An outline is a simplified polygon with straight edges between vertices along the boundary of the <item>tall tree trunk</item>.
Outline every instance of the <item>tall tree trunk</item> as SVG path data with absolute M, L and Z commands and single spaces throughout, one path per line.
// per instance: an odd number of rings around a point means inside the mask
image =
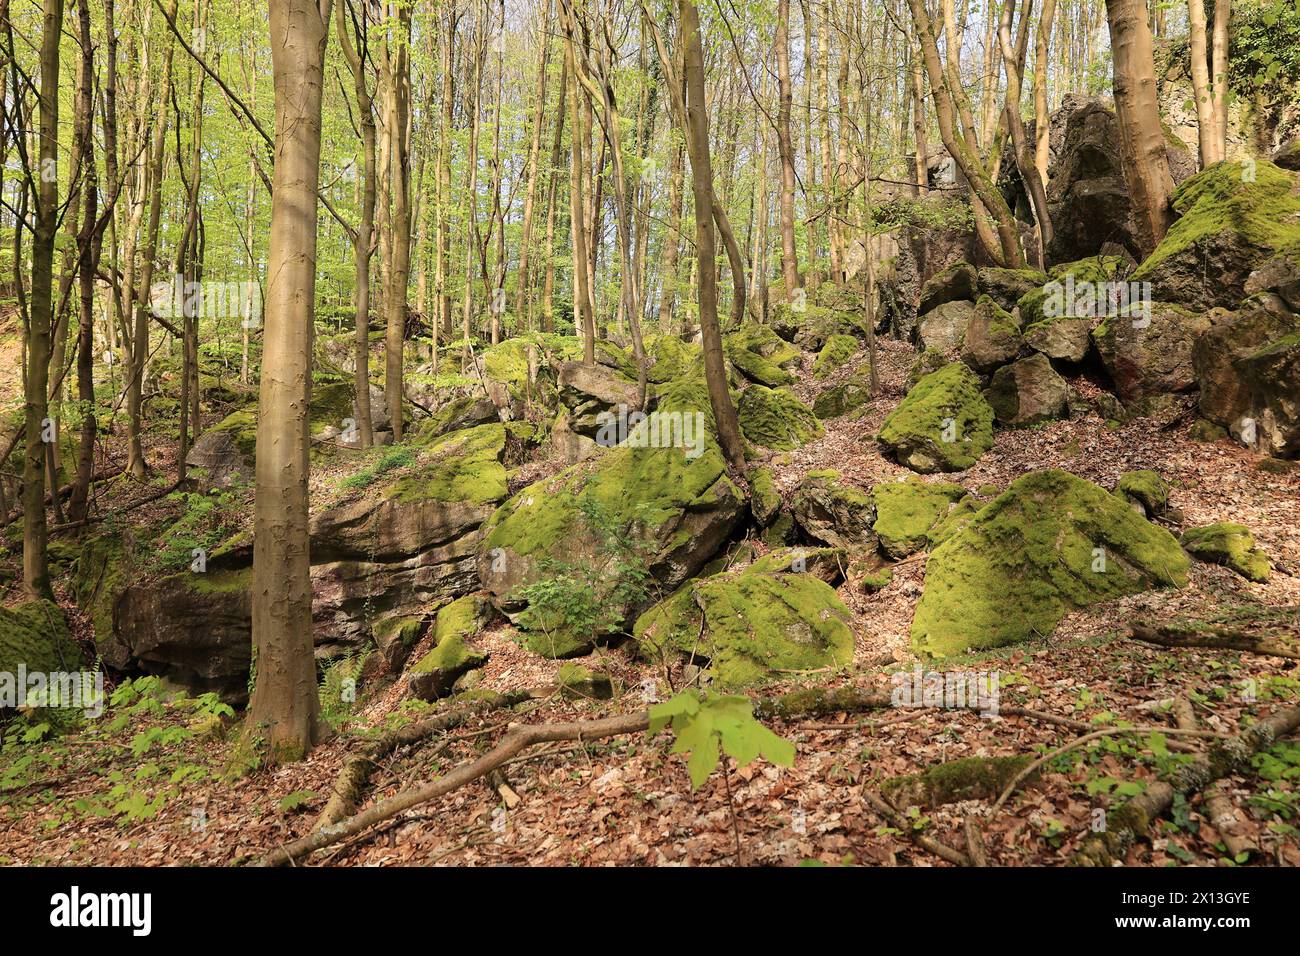
M 1021 116 L 1020 103 L 1022 88 L 1022 79 L 1015 51 L 1012 44 L 1011 25 L 1015 9 L 1015 0 L 1004 0 L 999 29 L 999 37 L 1007 79 L 1007 96 L 1005 110 L 1005 121 L 1011 135 L 1017 168 L 1029 197 L 1038 228 L 1038 266 L 1045 268 L 1045 249 L 1053 240 L 1053 228 L 1047 205 L 1045 187 L 1035 161 L 1035 154 L 1028 141 Z M 1027 0 L 1022 16 L 1022 32 L 1027 29 L 1031 0 Z
M 1049 51 L 1057 0 L 1043 0 L 1039 21 L 1035 51 L 1033 86 L 1035 110 L 1035 164 L 1040 178 L 1045 188 L 1048 181 L 1048 167 L 1050 155 L 1050 120 L 1047 83 Z
M 1152 252 L 1167 232 L 1172 220 L 1170 201 L 1173 189 L 1158 106 L 1152 37 L 1145 0 L 1106 0 L 1113 64 L 1113 83 L 1123 166 L 1134 208 L 1140 257 L 1144 258 Z
M 706 106 L 702 44 L 697 8 L 692 0 L 678 0 L 686 93 L 686 111 L 696 227 L 696 252 L 699 274 L 699 312 L 706 380 L 720 444 L 729 467 L 739 475 L 745 468 L 744 448 L 735 410 L 728 389 L 717 310 L 716 246 L 714 237 L 712 164 L 709 147 L 709 123 Z
M 317 236 L 317 217 L 324 59 L 330 16 L 330 0 L 271 0 L 269 21 L 275 93 L 275 160 L 267 272 L 267 301 L 256 447 L 256 494 L 254 510 L 254 564 L 252 576 L 252 626 L 256 680 L 248 710 L 247 733 L 264 744 L 271 763 L 301 759 L 317 740 L 319 703 L 314 659 L 308 528 L 309 417 Z
M 340 46 L 351 71 L 362 138 L 363 162 L 362 198 L 359 223 L 352 236 L 355 280 L 355 305 L 354 384 L 359 444 L 363 449 L 373 446 L 373 423 L 370 404 L 369 363 L 370 263 L 372 253 L 376 196 L 376 129 L 372 99 L 366 78 L 365 65 L 368 44 L 369 4 L 363 3 L 359 16 L 352 8 L 350 0 L 343 0 L 336 9 Z M 353 29 L 356 34 L 355 44 L 349 34 Z
M 25 450 L 22 492 L 23 508 L 23 589 L 35 596 L 51 596 L 46 553 L 47 533 L 45 495 L 46 442 L 52 439 L 52 425 L 47 416 L 53 294 L 53 264 L 59 215 L 58 184 L 59 51 L 64 13 L 62 0 L 45 0 L 40 57 L 38 164 L 35 173 L 37 192 L 32 246 L 31 291 L 29 303 L 25 392 Z M 50 490 L 57 497 L 58 488 Z
M 795 232 L 795 161 L 791 129 L 791 116 L 793 97 L 790 62 L 789 19 L 789 0 L 778 0 L 775 44 L 778 69 L 779 103 L 777 126 L 778 149 L 782 170 L 782 183 L 780 203 L 780 226 L 782 246 L 782 267 L 787 301 L 792 299 L 796 289 L 802 288 L 802 279 L 799 272 Z
M 533 116 L 526 172 L 526 183 L 519 251 L 519 260 L 514 310 L 519 321 L 525 318 L 526 302 L 531 306 L 531 297 L 528 293 L 530 281 L 530 258 L 536 189 L 540 173 L 540 153 L 545 117 L 548 69 L 551 43 L 549 34 L 552 4 L 552 0 L 543 0 L 542 15 L 538 33 L 540 45 L 536 100 Z
M 403 355 L 408 302 L 407 298 L 411 242 L 409 121 L 410 99 L 410 45 L 412 14 L 411 6 L 401 2 L 392 4 L 391 16 L 397 24 L 393 39 L 386 43 L 382 58 L 387 72 L 385 115 L 391 144 L 390 190 L 392 199 L 391 227 L 392 231 L 391 265 L 385 302 L 387 317 L 385 341 L 385 399 L 395 442 L 401 442 L 404 432 Z

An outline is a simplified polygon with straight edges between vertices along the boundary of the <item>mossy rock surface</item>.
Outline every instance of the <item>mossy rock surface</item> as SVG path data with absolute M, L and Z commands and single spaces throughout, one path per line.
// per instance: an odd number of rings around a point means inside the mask
M 927 563 L 924 588 L 911 629 L 912 645 L 918 653 L 939 658 L 1049 636 L 1063 616 L 1072 610 L 1159 586 L 1185 586 L 1190 562 L 1171 534 L 1136 514 L 1124 501 L 1089 482 L 1056 468 L 1023 475 L 932 552 Z
M 974 315 L 967 326 L 961 347 L 961 360 L 976 372 L 986 374 L 1003 365 L 1014 360 L 1020 354 L 1023 344 L 1019 321 L 1009 312 L 1001 307 L 990 296 L 981 296 L 977 303 Z
M 72 638 L 62 612 L 59 606 L 48 600 L 31 600 L 12 607 L 0 607 L 0 674 L 11 674 L 16 692 L 22 695 L 27 687 L 17 687 L 17 673 L 20 666 L 28 673 L 78 672 L 87 669 L 82 653 Z
M 923 350 L 913 362 L 909 370 L 907 381 L 909 389 L 914 386 L 927 375 L 943 368 L 949 364 L 949 360 L 941 350 L 932 348 Z
M 649 443 L 652 428 L 675 419 L 662 417 L 645 422 L 645 444 L 634 438 L 590 461 L 584 461 L 524 489 L 506 501 L 487 520 L 478 560 L 478 576 L 498 607 L 522 627 L 528 600 L 521 592 L 531 584 L 560 577 L 565 566 L 601 567 L 609 561 L 608 533 L 625 536 L 659 587 L 673 590 L 710 560 L 744 513 L 745 498 L 728 476 L 717 439 L 701 363 L 697 361 L 689 374 L 662 386 L 656 415 L 678 415 L 696 430 L 692 443 Z M 589 645 L 595 635 L 571 635 L 576 646 Z M 639 608 L 618 606 L 630 616 Z M 553 634 L 549 642 L 568 643 Z
M 845 482 L 837 471 L 822 470 L 807 473 L 792 501 L 791 509 L 795 522 L 808 538 L 836 548 L 849 548 L 863 546 L 874 548 L 876 541 L 872 526 L 876 518 L 875 502 L 870 494 Z
M 953 363 L 921 378 L 883 423 L 878 439 L 898 462 L 920 473 L 962 471 L 972 466 L 993 444 L 993 410 L 980 391 L 978 379 L 970 369 L 959 363 Z
M 459 676 L 486 663 L 487 655 L 468 646 L 468 640 L 481 629 L 489 610 L 487 601 L 480 595 L 467 595 L 452 602 L 441 609 L 436 616 L 434 626 L 434 647 L 412 668 L 408 677 L 408 685 L 413 695 L 421 699 L 432 700 L 448 695 Z
M 80 608 L 89 615 L 97 643 L 107 643 L 113 634 L 113 614 L 115 603 L 131 582 L 134 565 L 132 537 L 125 534 L 106 534 L 84 540 L 81 544 L 71 583 L 72 596 Z
M 1235 523 L 1221 522 L 1187 530 L 1181 538 L 1184 549 L 1201 561 L 1223 565 L 1251 581 L 1259 583 L 1266 582 L 1270 574 L 1270 563 L 1266 555 L 1255 547 L 1254 535 L 1246 526 Z
M 1079 260 L 1058 264 L 1050 269 L 1047 280 L 1041 286 L 1022 295 L 1017 304 L 1025 331 L 1034 324 L 1064 317 L 1072 317 L 1068 305 L 1079 300 L 1074 293 L 1086 284 L 1095 289 L 1106 283 L 1120 281 L 1130 269 L 1127 259 L 1117 256 L 1092 256 Z
M 751 382 L 771 388 L 792 384 L 796 380 L 793 374 L 756 352 L 741 348 L 729 348 L 726 355 L 736 370 Z
M 750 322 L 724 337 L 724 350 L 727 357 L 735 368 L 750 381 L 770 387 L 776 387 L 791 384 L 796 380 L 791 371 L 797 369 L 802 361 L 801 351 L 778 336 L 771 327 Z
M 694 581 L 638 618 L 633 631 L 644 657 L 655 660 L 668 653 L 707 660 L 715 683 L 728 689 L 751 686 L 787 672 L 847 667 L 853 659 L 853 636 L 847 625 L 848 612 L 830 587 L 810 574 L 765 572 L 751 569 Z
M 819 393 L 814 400 L 813 413 L 818 419 L 823 420 L 840 417 L 858 410 L 867 405 L 871 399 L 870 385 L 868 375 L 860 373 Z
M 1024 295 L 1040 287 L 1049 280 L 1047 275 L 1033 268 L 1012 269 L 999 267 L 986 267 L 978 270 L 977 279 L 979 293 L 990 297 L 1003 309 L 1010 311 Z
M 614 680 L 610 676 L 572 662 L 563 665 L 557 673 L 556 682 L 563 696 L 577 700 L 606 700 L 615 697 Z
M 1175 191 L 1172 203 L 1179 216 L 1157 248 L 1133 273 L 1133 280 L 1151 282 L 1156 299 L 1179 303 L 1190 308 L 1236 307 L 1243 297 L 1249 274 L 1280 252 L 1300 253 L 1300 176 L 1263 159 L 1248 164 L 1232 161 L 1219 162 L 1187 180 Z
M 966 490 L 960 485 L 944 482 L 925 482 L 915 477 L 904 481 L 878 484 L 873 488 L 872 495 L 876 510 L 876 519 L 873 525 L 881 550 L 894 559 L 902 559 L 926 546 L 929 532 L 942 518 L 946 517 L 951 506 L 966 496 Z
M 782 499 L 776 487 L 774 475 L 770 468 L 761 467 L 756 469 L 750 474 L 751 510 L 760 527 L 768 527 L 776 517 L 782 505 Z
M 747 440 L 771 449 L 786 451 L 797 448 L 824 435 L 824 428 L 810 409 L 798 400 L 793 393 L 785 389 L 772 389 L 756 384 L 743 390 L 737 411 L 740 427 Z
M 852 336 L 837 333 L 829 337 L 823 346 L 814 362 L 813 369 L 815 378 L 826 378 L 831 372 L 847 363 L 858 351 L 860 346 L 858 340 Z
M 963 261 L 956 263 L 927 280 L 921 288 L 918 309 L 918 314 L 923 315 L 942 305 L 952 301 L 965 300 L 973 301 L 977 297 L 979 285 L 977 270 L 970 264 Z
M 1164 511 L 1168 503 L 1170 485 L 1156 472 L 1149 469 L 1141 469 L 1124 473 L 1116 486 L 1116 492 L 1129 500 L 1139 503 L 1148 515 L 1157 514 Z

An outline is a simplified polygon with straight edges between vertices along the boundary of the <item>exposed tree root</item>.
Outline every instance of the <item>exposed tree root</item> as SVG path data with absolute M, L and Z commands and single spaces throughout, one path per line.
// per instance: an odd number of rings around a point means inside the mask
M 1220 740 L 1208 751 L 1180 769 L 1172 781 L 1155 781 L 1142 793 L 1111 810 L 1107 817 L 1107 829 L 1086 839 L 1072 861 L 1076 866 L 1106 866 L 1125 859 L 1128 850 L 1171 805 L 1176 794 L 1189 795 L 1226 776 L 1245 768 L 1253 754 L 1272 745 L 1274 741 L 1295 731 L 1300 725 L 1300 705 L 1286 709 L 1280 709 L 1235 736 Z
M 967 815 L 963 822 L 963 829 L 966 842 L 967 853 L 973 866 L 978 867 L 986 867 L 990 866 L 977 819 L 974 815 Z

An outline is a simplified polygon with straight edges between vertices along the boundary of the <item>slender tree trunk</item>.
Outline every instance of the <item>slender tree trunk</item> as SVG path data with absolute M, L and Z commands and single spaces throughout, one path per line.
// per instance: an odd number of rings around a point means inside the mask
M 530 263 L 535 198 L 540 171 L 540 151 L 545 119 L 545 110 L 547 99 L 547 80 L 551 44 L 549 33 L 551 17 L 552 0 L 544 0 L 539 32 L 539 57 L 536 102 L 533 116 L 526 173 L 526 183 L 519 251 L 519 260 L 514 312 L 521 321 L 525 316 L 526 304 L 531 308 L 530 281 Z
M 392 256 L 385 302 L 387 313 L 385 344 L 385 399 L 395 442 L 400 442 L 404 434 L 403 354 L 408 304 L 407 299 L 411 243 L 409 119 L 410 101 L 410 65 L 409 46 L 411 34 L 412 10 L 408 4 L 395 2 L 393 18 L 397 25 L 394 39 L 385 44 L 385 55 L 381 57 L 387 69 L 386 119 L 391 145 L 390 190 L 392 198 Z
M 1050 119 L 1047 84 L 1050 44 L 1057 0 L 1043 0 L 1039 21 L 1035 51 L 1033 86 L 1035 110 L 1035 166 L 1045 189 L 1048 182 L 1048 167 L 1050 156 Z
M 1142 258 L 1149 255 L 1163 238 L 1172 220 L 1170 201 L 1173 189 L 1158 106 L 1152 37 L 1145 0 L 1105 0 L 1113 59 L 1113 82 L 1123 164 L 1139 234 L 1137 240 Z
M 745 470 L 744 448 L 735 410 L 728 390 L 717 311 L 716 249 L 712 208 L 714 202 L 708 120 L 706 105 L 702 43 L 697 9 L 692 0 L 679 0 L 689 141 L 696 228 L 696 252 L 699 280 L 699 316 L 704 356 L 705 374 L 720 445 L 730 468 L 738 474 Z
M 314 659 L 308 528 L 309 419 L 313 319 L 315 296 L 317 217 L 324 59 L 330 16 L 330 0 L 271 0 L 269 20 L 275 95 L 275 159 L 267 274 L 267 303 L 257 432 L 254 566 L 252 576 L 252 627 L 256 680 L 248 710 L 247 726 L 251 741 L 263 741 L 271 763 L 301 759 L 317 740 L 319 703 Z
M 25 387 L 25 450 L 22 492 L 23 508 L 23 589 L 35 596 L 51 597 L 46 551 L 47 535 L 45 492 L 46 442 L 52 439 L 52 424 L 48 418 L 48 393 L 53 299 L 53 264 L 59 215 L 58 191 L 59 51 L 64 12 L 62 0 L 45 0 L 40 55 L 38 163 L 34 173 L 38 188 L 33 236 L 27 344 L 27 365 Z
M 782 185 L 780 203 L 780 226 L 782 246 L 782 266 L 786 298 L 791 301 L 796 290 L 802 287 L 797 255 L 795 231 L 795 161 L 791 130 L 791 115 L 793 96 L 790 62 L 789 19 L 789 0 L 778 0 L 775 44 L 778 69 L 779 105 L 777 124 L 778 149 L 782 170 Z

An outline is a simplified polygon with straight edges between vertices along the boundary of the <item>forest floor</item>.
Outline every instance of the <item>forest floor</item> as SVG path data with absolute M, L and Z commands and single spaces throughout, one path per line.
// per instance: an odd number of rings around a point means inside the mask
M 1226 569 L 1194 562 L 1188 588 L 1144 593 L 1071 614 L 1050 638 L 944 664 L 1000 675 L 1000 706 L 1032 713 L 988 717 L 969 710 L 894 709 L 767 724 L 797 746 L 793 768 L 761 762 L 713 774 L 694 792 L 667 734 L 542 745 L 504 766 L 508 797 L 481 779 L 315 855 L 308 865 L 499 864 L 590 865 L 798 864 L 947 865 L 909 837 L 918 832 L 960 850 L 967 816 L 977 820 L 993 865 L 1064 864 L 1088 834 L 1096 811 L 1155 774 L 1158 758 L 1125 736 L 1102 738 L 1050 761 L 994 814 L 987 798 L 930 807 L 907 818 L 913 833 L 878 815 L 866 798 L 885 780 L 962 757 L 1042 754 L 1081 735 L 1080 724 L 1173 726 L 1163 701 L 1188 699 L 1203 729 L 1234 734 L 1243 716 L 1265 714 L 1300 691 L 1296 662 L 1248 654 L 1154 647 L 1128 639 L 1130 624 L 1140 616 L 1207 615 L 1220 606 L 1300 606 L 1300 467 L 1259 468 L 1262 458 L 1230 443 L 1200 443 L 1186 437 L 1194 417 L 1190 399 L 1163 417 L 1108 425 L 1096 416 L 997 433 L 996 447 L 968 472 L 949 477 L 973 489 L 1046 467 L 1063 467 L 1110 489 L 1124 471 L 1151 467 L 1172 483 L 1168 527 L 1228 520 L 1248 525 L 1275 566 L 1268 584 L 1251 584 Z M 222 775 L 234 738 L 195 730 L 214 726 L 193 704 L 141 697 L 73 735 L 26 755 L 20 772 L 0 760 L 0 864 L 230 864 L 250 861 L 309 831 L 346 759 L 382 729 L 429 711 L 413 707 L 401 678 L 373 684 L 339 732 L 300 763 L 227 781 Z M 400 749 L 376 768 L 367 801 L 393 795 L 479 755 L 501 737 L 508 723 L 586 719 L 644 708 L 648 680 L 665 697 L 683 677 L 636 661 L 627 649 L 614 646 L 577 661 L 615 676 L 628 691 L 613 701 L 575 701 L 555 695 L 472 719 L 433 745 Z M 880 342 L 880 394 L 864 417 L 829 420 L 825 437 L 773 461 L 781 491 L 790 496 L 808 470 L 831 467 L 864 489 L 911 473 L 881 456 L 871 436 L 904 393 L 914 350 L 902 343 Z M 907 634 L 924 577 L 923 559 L 898 567 L 891 583 L 873 595 L 842 585 L 856 639 L 855 667 L 840 675 L 799 675 L 762 691 L 769 696 L 810 684 L 890 687 L 889 673 L 914 667 Z M 1300 865 L 1300 748 L 1226 783 L 1256 864 Z M 1136 843 L 1127 862 L 1146 865 L 1226 862 L 1219 835 L 1197 799 L 1176 805 L 1150 841 Z M 561 664 L 524 651 L 500 624 L 474 640 L 490 657 L 479 687 L 503 691 L 552 685 Z M 814 386 L 809 355 L 797 389 L 803 398 L 855 371 L 853 364 Z

